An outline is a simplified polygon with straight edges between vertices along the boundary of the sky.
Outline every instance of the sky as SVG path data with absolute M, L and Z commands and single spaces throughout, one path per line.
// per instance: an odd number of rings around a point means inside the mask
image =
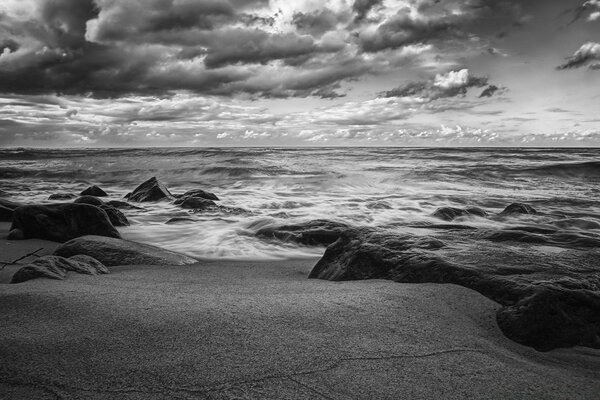
M 0 147 L 281 146 L 600 146 L 600 0 L 77 0 L 1 0 L 0 5 Z

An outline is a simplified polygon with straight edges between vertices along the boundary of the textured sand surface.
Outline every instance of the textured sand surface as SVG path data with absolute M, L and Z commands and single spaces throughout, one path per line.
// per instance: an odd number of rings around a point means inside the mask
M 503 399 L 507 398 L 566 399 L 597 399 L 600 392 L 600 352 L 588 349 L 569 349 L 540 353 L 513 343 L 501 334 L 494 320 L 496 304 L 473 291 L 454 285 L 402 284 L 379 280 L 341 283 L 305 279 L 315 260 L 262 263 L 234 262 L 213 262 L 181 267 L 143 266 L 114 267 L 111 275 L 87 276 L 70 273 L 65 281 L 39 279 L 15 285 L 0 285 L 0 398 L 13 399 L 53 398 L 184 399 L 192 398 L 225 399 L 434 399 Z M 21 247 L 34 246 L 26 240 Z

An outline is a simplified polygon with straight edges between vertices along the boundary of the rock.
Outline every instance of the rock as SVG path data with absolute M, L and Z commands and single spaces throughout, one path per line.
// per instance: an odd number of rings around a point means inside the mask
M 185 209 L 203 209 L 211 207 L 216 205 L 214 201 L 201 198 L 190 197 L 188 198 L 183 198 L 177 199 L 173 204 L 178 205 Z
M 534 208 L 529 205 L 522 203 L 512 203 L 503 210 L 503 211 L 499 214 L 503 216 L 507 215 L 524 214 L 537 214 L 537 212 Z
M 169 200 L 173 199 L 173 195 L 169 191 L 163 184 L 158 181 L 156 177 L 152 177 L 135 188 L 133 192 L 129 193 L 126 197 L 129 201 L 144 202 L 151 202 L 165 200 Z
M 116 238 L 120 238 L 120 234 L 111 223 L 105 211 L 95 206 L 87 204 L 58 204 L 54 205 L 33 205 L 23 206 L 15 209 L 11 230 L 18 229 L 22 231 L 25 239 L 38 238 L 60 242 L 64 242 L 77 237 L 91 234 Z
M 70 200 L 78 196 L 68 193 L 55 193 L 57 194 L 53 194 L 48 197 L 48 200 Z
M 391 209 L 393 208 L 388 202 L 384 201 L 377 201 L 375 202 L 371 202 L 366 204 L 366 208 L 371 209 Z
M 121 226 L 129 226 L 130 224 L 128 220 L 124 214 L 118 209 L 107 204 L 103 204 L 99 206 L 97 206 L 106 212 L 112 225 L 116 227 Z
M 547 287 L 541 287 L 530 296 L 524 298 L 515 304 L 500 309 L 497 314 L 497 324 L 507 337 L 521 344 L 530 346 L 540 351 L 546 351 L 561 347 L 583 346 L 595 348 L 600 348 L 600 294 L 586 290 L 569 290 Z
M 99 187 L 95 185 L 92 186 L 84 190 L 80 193 L 82 197 L 83 196 L 88 195 L 98 197 L 104 197 L 108 196 L 106 192 Z
M 119 209 L 128 209 L 143 210 L 144 208 L 133 205 L 127 202 L 116 200 L 110 200 L 112 201 L 107 201 L 106 204 L 116 208 Z
M 0 197 L 7 197 L 11 196 L 11 194 L 5 191 L 0 189 Z
M 87 195 L 77 198 L 74 202 L 74 203 L 79 204 L 87 204 L 96 206 L 100 206 L 104 204 L 104 202 L 96 197 L 88 195 Z
M 203 199 L 219 201 L 220 199 L 213 193 L 204 191 L 204 190 L 199 189 L 195 189 L 185 192 L 184 194 L 175 196 L 177 199 L 184 198 L 203 198 Z
M 13 209 L 14 211 L 14 209 L 23 205 L 25 205 L 23 203 L 15 202 L 1 198 L 0 199 L 0 206 L 2 206 L 6 208 Z
M 11 229 L 8 234 L 7 237 L 8 240 L 22 240 L 26 239 L 25 236 L 24 232 L 20 229 Z
M 445 244 L 438 239 L 362 228 L 345 231 L 336 242 L 330 245 L 310 273 L 309 278 L 334 280 L 384 279 L 409 283 L 452 283 L 472 289 L 497 302 L 502 306 L 497 313 L 498 324 L 508 338 L 543 351 L 561 347 L 568 347 L 577 345 L 600 348 L 600 271 L 597 267 L 600 251 L 568 249 L 559 253 L 538 251 L 535 246 L 525 246 L 519 249 L 499 248 L 497 244 L 481 241 L 478 233 L 453 231 L 447 234 L 451 239 L 461 235 L 459 248 Z
M 165 224 L 178 224 L 185 223 L 196 222 L 198 221 L 194 219 L 189 217 L 173 217 L 166 221 Z
M 319 246 L 326 246 L 336 241 L 344 231 L 351 229 L 349 225 L 339 222 L 324 220 L 315 220 L 297 224 L 267 226 L 259 229 L 256 233 L 256 236 L 261 237 L 280 240 L 286 242 L 292 242 L 306 245 Z
M 71 240 L 57 248 L 54 254 L 65 257 L 69 257 L 82 254 L 93 257 L 106 266 L 127 265 L 184 265 L 193 264 L 198 261 L 185 255 L 145 244 L 120 239 L 90 235 Z
M 38 278 L 46 278 L 59 280 L 63 280 L 66 276 L 66 272 L 62 269 L 52 265 L 53 264 L 45 265 L 39 265 L 33 263 L 21 268 L 14 273 L 11 279 L 11 284 L 21 283 L 30 280 Z
M 459 217 L 466 216 L 474 216 L 485 217 L 488 215 L 486 211 L 480 208 L 476 207 L 469 208 L 463 209 L 452 207 L 443 207 L 437 209 L 433 214 L 434 217 L 447 221 L 451 221 Z
M 10 222 L 13 220 L 14 210 L 4 206 L 0 205 L 0 222 Z
M 68 258 L 68 259 L 89 265 L 95 269 L 98 274 L 109 274 L 110 272 L 106 266 L 99 261 L 92 257 L 87 255 L 79 254 L 80 255 L 75 255 Z

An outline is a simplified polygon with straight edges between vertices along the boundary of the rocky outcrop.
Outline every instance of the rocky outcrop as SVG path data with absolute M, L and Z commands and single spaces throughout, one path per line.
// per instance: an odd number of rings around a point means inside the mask
M 104 197 L 108 196 L 106 192 L 102 189 L 99 187 L 95 185 L 92 186 L 84 190 L 80 193 L 83 196 L 87 195 L 91 196 L 100 197 Z
M 484 210 L 478 207 L 474 207 L 463 209 L 452 207 L 443 207 L 437 209 L 433 214 L 434 217 L 447 221 L 451 221 L 459 217 L 468 216 L 472 216 L 485 217 L 489 214 Z
M 461 247 L 447 245 L 439 238 L 426 237 L 367 229 L 352 229 L 342 233 L 337 241 L 330 245 L 311 272 L 309 278 L 334 280 L 387 279 L 399 282 L 416 283 L 453 283 L 475 290 L 504 306 L 498 311 L 497 321 L 500 328 L 509 338 L 542 351 L 576 345 L 600 348 L 600 269 L 597 265 L 600 252 L 587 249 L 583 250 L 571 249 L 558 253 L 546 253 L 536 250 L 535 246 L 524 246 L 513 254 L 509 248 L 501 247 L 494 243 L 482 241 L 478 234 L 471 231 L 454 231 L 446 233 L 450 241 L 460 234 Z
M 257 230 L 256 236 L 271 239 L 275 239 L 286 242 L 290 242 L 313 246 L 326 246 L 336 241 L 344 231 L 351 229 L 349 225 L 339 222 L 324 220 L 313 220 L 307 222 L 295 224 L 283 225 L 271 225 L 263 227 Z
M 163 184 L 158 181 L 156 177 L 152 177 L 135 188 L 134 191 L 126 195 L 126 197 L 129 201 L 144 202 L 153 202 L 167 200 L 173 200 L 173 195 L 169 191 Z
M 181 195 L 178 195 L 174 196 L 178 199 L 183 198 L 200 198 L 210 200 L 219 201 L 220 199 L 213 193 L 204 191 L 204 190 L 199 189 L 195 189 L 186 192 Z
M 74 257 L 68 258 L 52 255 L 47 255 L 39 258 L 17 271 L 12 278 L 11 283 L 19 283 L 38 278 L 46 278 L 63 280 L 66 276 L 68 271 L 73 272 L 90 275 L 104 274 L 108 273 L 108 269 L 97 260 L 90 257 L 78 255 Z
M 528 215 L 529 214 L 537 214 L 537 212 L 534 208 L 529 205 L 522 203 L 513 203 L 509 205 L 499 214 L 502 216 L 513 215 L 524 214 Z
M 70 200 L 77 197 L 75 194 L 67 193 L 55 193 L 57 194 L 53 194 L 48 197 L 48 200 Z
M 193 264 L 198 261 L 182 254 L 163 249 L 153 246 L 125 240 L 99 236 L 84 236 L 70 241 L 57 248 L 54 254 L 59 256 L 68 257 L 82 254 L 92 257 L 96 259 L 106 266 L 129 265 L 182 265 Z
M 11 230 L 20 230 L 24 239 L 37 238 L 61 242 L 65 242 L 77 237 L 91 234 L 115 238 L 120 238 L 120 234 L 111 223 L 109 218 L 105 211 L 95 206 L 87 204 L 58 204 L 54 205 L 31 205 L 15 208 Z

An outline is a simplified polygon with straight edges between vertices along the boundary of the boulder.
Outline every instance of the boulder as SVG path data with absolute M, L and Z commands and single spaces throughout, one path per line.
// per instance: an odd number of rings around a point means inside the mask
M 74 239 L 64 244 L 57 248 L 54 254 L 65 257 L 69 257 L 82 254 L 92 257 L 96 259 L 106 266 L 129 265 L 184 265 L 193 264 L 198 261 L 190 257 L 154 246 L 121 239 L 90 235 Z
M 173 195 L 169 191 L 163 184 L 158 181 L 156 177 L 152 177 L 135 188 L 134 191 L 125 196 L 129 201 L 144 202 L 152 202 L 165 200 L 169 200 L 173 199 Z
M 90 195 L 86 195 L 78 198 L 74 201 L 74 203 L 79 204 L 87 204 L 96 206 L 100 206 L 104 204 L 104 202 L 96 197 Z
M 275 239 L 286 242 L 290 242 L 314 246 L 326 246 L 336 241 L 343 232 L 352 229 L 349 225 L 340 222 L 325 220 L 313 220 L 311 221 L 296 224 L 280 225 L 272 225 L 260 228 L 256 231 L 256 236 L 271 239 Z
M 55 193 L 57 194 L 53 194 L 48 197 L 48 200 L 70 200 L 78 196 L 74 195 L 76 194 L 66 193 Z
M 52 279 L 65 279 L 67 271 L 90 275 L 94 275 L 108 273 L 107 268 L 103 265 L 99 261 L 87 256 L 79 255 L 69 258 L 53 255 L 46 255 L 35 260 L 26 266 L 18 270 L 12 277 L 11 283 L 19 283 L 40 277 L 44 277 Z
M 13 220 L 14 210 L 10 208 L 0 205 L 0 222 L 10 222 Z
M 220 199 L 213 193 L 204 191 L 204 190 L 199 189 L 196 189 L 185 192 L 184 194 L 175 196 L 177 198 L 203 198 L 203 199 L 219 201 Z
M 175 200 L 174 204 L 180 206 L 185 209 L 203 209 L 211 207 L 216 205 L 215 201 L 205 199 L 203 198 L 190 197 L 186 198 L 182 198 Z
M 466 216 L 474 216 L 485 217 L 488 215 L 486 211 L 480 208 L 476 207 L 469 208 L 463 209 L 452 207 L 443 207 L 437 209 L 433 214 L 434 217 L 447 221 L 451 221 L 459 217 Z
M 124 214 L 118 209 L 107 204 L 103 204 L 99 206 L 97 206 L 106 212 L 112 225 L 116 227 L 121 226 L 129 226 L 130 224 L 128 220 Z
M 120 234 L 111 223 L 105 211 L 95 206 L 87 204 L 58 204 L 54 205 L 33 205 L 23 206 L 15 209 L 11 230 L 17 229 L 22 231 L 24 239 L 37 238 L 60 242 L 65 242 L 77 237 L 91 234 L 115 238 L 120 238 Z
M 509 205 L 499 214 L 503 216 L 509 215 L 528 214 L 537 214 L 537 212 L 534 208 L 529 205 L 522 203 L 513 203 Z
M 166 221 L 165 224 L 180 224 L 185 223 L 196 222 L 198 221 L 194 219 L 189 217 L 173 217 Z
M 119 209 L 126 209 L 143 210 L 144 208 L 133 205 L 127 202 L 116 200 L 110 200 L 112 201 L 107 201 L 106 204 L 116 208 Z
M 84 190 L 80 193 L 83 196 L 88 195 L 98 197 L 104 197 L 108 196 L 106 192 L 99 187 L 95 185 L 92 186 Z

